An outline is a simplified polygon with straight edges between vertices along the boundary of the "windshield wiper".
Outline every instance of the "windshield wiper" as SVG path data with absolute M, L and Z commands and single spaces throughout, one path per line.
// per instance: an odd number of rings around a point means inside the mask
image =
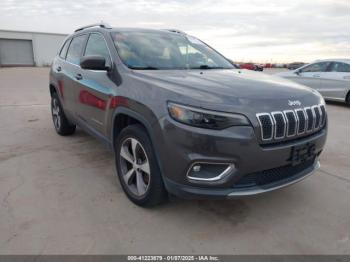
M 200 67 L 190 68 L 193 69 L 224 69 L 224 67 L 215 66 L 203 65 L 198 66 Z
M 129 66 L 130 69 L 139 70 L 159 70 L 159 68 L 150 66 L 140 67 Z

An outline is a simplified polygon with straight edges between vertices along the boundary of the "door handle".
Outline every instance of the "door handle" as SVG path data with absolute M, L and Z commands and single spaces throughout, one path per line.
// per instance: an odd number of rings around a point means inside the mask
M 344 76 L 343 79 L 350 79 L 350 75 L 346 76 Z
M 59 66 L 55 69 L 59 72 L 62 70 L 61 66 Z
M 81 80 L 83 78 L 81 74 L 76 74 L 75 78 L 78 80 Z
M 321 76 L 319 74 L 315 74 L 314 76 L 313 74 L 313 77 L 317 77 L 317 78 Z

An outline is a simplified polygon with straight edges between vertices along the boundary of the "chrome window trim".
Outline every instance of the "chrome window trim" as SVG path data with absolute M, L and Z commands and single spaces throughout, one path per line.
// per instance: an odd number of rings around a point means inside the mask
M 68 36 L 64 41 L 61 47 L 58 51 L 57 55 L 60 59 L 65 60 L 70 44 L 71 40 L 72 42 L 72 37 L 70 36 Z M 67 47 L 66 54 L 65 52 L 65 57 L 62 57 L 61 54 L 63 50 L 63 49 L 66 44 L 68 44 Z
M 297 132 L 298 128 L 298 123 L 295 112 L 293 111 L 295 110 L 284 110 L 283 112 L 286 118 L 287 123 L 287 127 L 286 136 L 287 138 L 295 136 Z M 294 115 L 294 118 L 296 122 L 295 126 L 294 133 L 290 135 L 288 134 L 289 126 L 289 119 L 288 121 L 287 113 L 291 113 L 290 112 Z
M 295 111 L 298 123 L 297 134 L 298 135 L 304 134 L 306 131 L 307 125 L 306 127 L 306 122 L 307 116 L 306 118 L 306 113 L 303 108 L 297 108 L 299 109 L 295 109 Z M 299 112 L 301 111 L 303 113 L 305 120 L 305 124 L 303 132 L 299 132 L 299 128 L 300 120 L 298 115 L 298 111 Z
M 273 111 L 275 112 L 271 112 L 272 118 L 274 122 L 274 139 L 276 139 L 276 140 L 284 138 L 286 135 L 287 122 L 285 117 L 283 113 L 284 112 L 278 111 Z M 281 115 L 282 115 L 283 120 L 285 125 L 284 127 L 284 131 L 282 136 L 281 137 L 277 137 L 277 121 L 276 123 L 275 115 L 278 115 L 276 114 Z
M 274 122 L 272 118 L 270 113 L 260 113 L 256 114 L 260 127 L 261 135 L 262 142 L 263 141 L 269 141 L 273 139 L 274 135 L 274 130 L 273 125 L 274 127 Z M 272 126 L 271 135 L 272 136 L 268 138 L 264 138 L 263 126 L 261 121 L 259 117 L 261 116 L 268 116 L 270 119 Z
M 80 58 L 84 57 L 86 49 L 86 46 L 90 37 L 91 34 L 98 34 L 102 36 L 108 50 L 110 62 L 111 62 L 111 70 L 113 67 L 113 62 L 111 52 L 108 46 L 107 40 L 106 39 L 104 35 L 100 32 L 95 31 L 91 31 L 91 32 L 84 33 L 76 35 L 73 35 L 69 37 L 70 39 L 70 41 L 72 41 L 74 37 L 80 36 L 83 35 L 87 35 L 86 43 L 85 44 L 83 48 L 83 52 L 81 57 Z M 57 58 L 63 62 L 64 62 L 79 68 L 82 69 L 80 65 L 72 63 L 72 62 L 66 60 L 66 58 L 63 58 L 58 55 Z M 101 72 L 105 72 L 105 70 L 88 70 L 90 71 Z M 71 43 L 69 43 L 69 44 L 66 55 L 67 56 L 68 51 Z M 86 70 L 85 68 L 84 70 Z

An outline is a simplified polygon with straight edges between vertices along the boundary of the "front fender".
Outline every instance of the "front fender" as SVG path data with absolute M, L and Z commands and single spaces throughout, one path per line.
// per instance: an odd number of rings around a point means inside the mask
M 113 147 L 113 151 L 115 151 L 115 147 L 116 141 L 117 136 L 113 134 L 118 133 L 117 126 L 115 125 L 115 121 L 118 115 L 123 114 L 129 116 L 133 118 L 142 124 L 145 128 L 151 141 L 152 146 L 159 166 L 161 171 L 163 170 L 161 161 L 159 155 L 159 151 L 157 150 L 159 141 L 156 139 L 160 134 L 160 128 L 158 120 L 154 114 L 148 109 L 147 110 L 151 112 L 147 112 L 148 120 L 144 115 L 129 108 L 122 106 L 118 106 L 114 111 L 112 117 L 112 123 L 111 134 L 110 134 Z

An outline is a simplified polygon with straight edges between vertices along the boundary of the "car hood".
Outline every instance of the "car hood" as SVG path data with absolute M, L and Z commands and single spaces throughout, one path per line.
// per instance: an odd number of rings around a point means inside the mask
M 279 77 L 249 70 L 235 69 L 231 70 L 154 70 L 134 71 L 134 76 L 152 84 L 177 94 L 175 98 L 169 96 L 168 100 L 179 100 L 177 102 L 181 102 L 194 105 L 199 103 L 200 107 L 231 112 L 241 110 L 243 106 L 253 111 L 259 111 L 287 109 L 289 100 L 298 100 L 305 106 L 319 103 L 320 99 L 317 92 L 307 87 Z M 159 96 L 165 93 L 160 91 Z

